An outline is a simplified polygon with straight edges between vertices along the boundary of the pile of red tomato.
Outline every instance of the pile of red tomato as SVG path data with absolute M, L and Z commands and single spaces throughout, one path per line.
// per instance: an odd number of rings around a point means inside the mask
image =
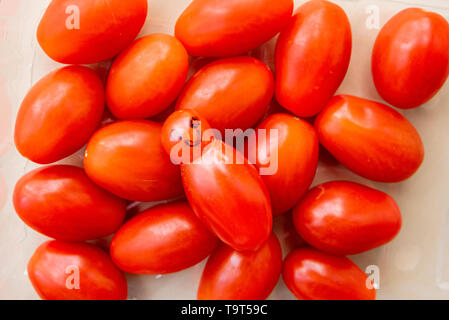
M 310 0 L 293 12 L 294 0 L 193 0 L 177 20 L 174 36 L 166 34 L 151 34 L 134 41 L 147 17 L 147 0 L 71 0 L 70 5 L 78 7 L 81 19 L 79 28 L 67 29 L 67 0 L 52 0 L 37 29 L 37 39 L 47 55 L 58 62 L 71 65 L 52 72 L 36 83 L 25 97 L 18 113 L 15 130 L 15 142 L 20 154 L 34 162 L 48 165 L 69 156 L 87 144 L 83 168 L 65 165 L 49 165 L 28 173 L 16 183 L 13 202 L 18 215 L 28 226 L 55 240 L 43 243 L 35 252 L 28 263 L 28 276 L 42 299 L 126 299 L 127 285 L 123 272 L 138 274 L 166 274 L 186 269 L 209 257 L 198 288 L 197 299 L 266 299 L 282 276 L 288 288 L 300 299 L 374 299 L 376 293 L 367 275 L 345 256 L 363 252 L 387 243 L 397 235 L 401 226 L 401 214 L 395 201 L 383 192 L 350 181 L 331 181 L 308 190 L 314 178 L 318 163 L 320 145 L 348 169 L 365 178 L 388 183 L 403 181 L 415 173 L 423 161 L 424 151 L 420 136 L 411 123 L 395 109 L 385 104 L 347 95 L 334 96 L 345 76 L 351 57 L 352 39 L 350 22 L 341 7 L 324 0 Z M 377 91 L 388 104 L 401 109 L 416 108 L 431 99 L 443 85 L 449 73 L 449 25 L 441 15 L 414 8 L 399 11 L 379 32 L 372 54 L 372 74 Z M 225 163 L 224 142 L 213 138 L 200 146 L 202 154 L 199 162 L 173 164 L 169 154 L 185 133 L 191 133 L 193 121 L 201 121 L 203 129 L 278 129 L 278 150 L 261 147 L 263 140 L 249 146 L 258 154 L 255 163 Z M 290 213 L 293 218 L 291 224 L 304 242 L 283 258 L 280 243 L 272 230 L 273 218 Z M 264 63 L 247 54 L 279 34 L 275 55 L 275 75 Z M 105 85 L 96 72 L 84 65 L 114 58 Z M 258 170 L 274 150 L 278 156 L 278 169 L 274 174 L 260 176 Z M 151 202 L 177 199 L 134 214 L 126 213 L 131 201 Z M 187 81 L 190 57 L 203 57 L 202 67 Z M 88 241 L 113 235 L 108 253 Z

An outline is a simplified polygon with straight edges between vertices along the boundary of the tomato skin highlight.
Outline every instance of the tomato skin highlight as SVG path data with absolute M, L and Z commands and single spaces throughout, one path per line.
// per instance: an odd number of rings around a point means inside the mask
M 273 74 L 263 62 L 251 57 L 238 57 L 218 60 L 208 64 L 197 72 L 188 82 L 178 99 L 176 110 L 194 110 L 208 121 L 211 127 L 224 132 L 225 129 L 247 129 L 253 126 L 264 114 L 268 107 L 273 96 L 274 86 Z
M 107 105 L 117 119 L 144 119 L 157 115 L 173 103 L 182 89 L 187 77 L 189 66 L 188 54 L 180 42 L 172 36 L 165 34 L 153 34 L 138 39 L 116 58 L 110 70 L 106 88 Z
M 334 181 L 322 184 L 310 190 L 293 211 L 294 224 L 297 231 L 306 242 L 323 252 L 339 255 L 349 255 L 361 253 L 387 243 L 397 235 L 401 227 L 402 220 L 400 211 L 394 199 L 385 193 L 360 184 L 347 181 Z
M 129 120 L 111 124 L 97 131 L 92 137 L 88 144 L 84 159 L 84 164 L 87 175 L 97 184 L 114 194 L 124 199 L 138 201 L 157 201 L 171 199 L 183 194 L 182 186 L 179 168 L 173 164 L 161 145 L 161 125 L 152 121 L 140 120 Z
M 140 213 L 130 220 L 117 232 L 112 241 L 110 250 L 113 261 L 122 271 L 138 274 L 167 274 L 187 269 L 203 260 L 212 253 L 219 241 L 197 218 L 187 202 L 176 202 L 156 206 Z
M 45 235 L 59 240 L 80 241 L 90 240 L 106 236 L 115 232 L 123 222 L 126 214 L 126 202 L 100 188 L 88 179 L 82 168 L 65 165 L 54 165 L 34 170 L 25 175 L 17 182 L 14 190 L 13 199 L 14 206 L 18 215 L 28 226 Z
M 318 153 L 319 149 L 318 138 L 316 133 L 314 127 L 305 121 L 287 114 L 276 114 L 270 116 L 258 125 L 257 130 L 266 129 L 266 137 L 259 137 L 256 145 L 257 157 L 256 167 L 260 168 L 265 167 L 271 156 L 275 154 L 274 148 L 277 148 L 278 157 L 277 162 L 277 171 L 273 174 L 261 176 L 269 191 L 274 216 L 282 214 L 286 212 L 296 204 L 306 192 L 310 186 L 314 178 L 318 163 Z M 270 143 L 271 139 L 270 130 L 277 130 L 279 144 Z
M 297 9 L 289 25 L 281 33 L 277 42 L 275 55 L 276 73 L 276 97 L 281 105 L 296 115 L 302 117 L 311 117 L 319 113 L 322 108 L 330 101 L 345 77 L 349 65 L 352 48 L 352 35 L 350 23 L 344 11 L 337 5 L 327 1 L 308 1 Z
M 282 251 L 277 237 L 272 233 L 268 240 L 256 252 L 239 252 L 224 244 L 220 244 L 219 246 L 209 258 L 202 275 L 197 295 L 198 300 L 265 300 L 271 293 L 279 280 L 282 268 Z
M 195 213 L 205 225 L 209 227 L 221 240 L 236 250 L 241 251 L 255 251 L 268 239 L 272 229 L 272 215 L 269 194 L 255 167 L 247 163 L 239 164 L 234 161 L 227 163 L 225 162 L 233 156 L 228 153 L 223 142 L 216 140 L 206 146 L 199 161 L 189 164 L 181 164 L 181 172 L 185 193 L 190 204 Z M 228 146 L 235 156 L 236 150 Z
M 288 288 L 298 299 L 309 300 L 375 300 L 376 292 L 371 282 L 366 274 L 356 265 L 346 257 L 330 255 L 311 248 L 302 248 L 293 251 L 285 258 L 282 271 L 283 279 Z
M 372 52 L 372 74 L 377 91 L 384 100 L 396 107 L 403 109 L 415 108 L 427 102 L 438 92 L 445 82 L 449 74 L 449 25 L 445 18 L 435 13 L 416 8 L 409 8 L 401 11 L 390 19 L 379 32 Z
M 68 66 L 51 72 L 36 83 L 27 94 L 20 107 L 17 117 L 15 128 L 15 144 L 18 150 L 25 158 L 40 164 L 49 164 L 60 160 L 74 153 L 85 145 L 94 131 L 100 124 L 104 110 L 104 89 L 101 80 L 95 72 L 87 67 L 77 66 Z
M 47 55 L 55 61 L 66 64 L 91 64 L 110 59 L 114 57 L 134 40 L 143 26 L 147 15 L 148 4 L 146 0 L 94 0 L 90 1 L 78 0 L 52 0 L 38 26 L 37 35 L 38 42 Z M 79 18 L 79 26 L 75 26 L 77 18 Z
M 205 57 L 219 57 L 240 55 L 258 47 L 272 38 L 285 27 L 292 14 L 294 5 L 293 0 L 248 0 L 244 1 L 236 0 L 219 1 L 213 0 L 194 0 L 183 12 L 177 21 L 175 28 L 175 35 L 185 46 L 190 55 Z
M 78 243 L 55 240 L 53 241 L 47 241 L 38 247 L 29 261 L 27 269 L 30 280 L 34 288 L 41 298 L 45 300 L 125 300 L 127 297 L 127 284 L 126 279 L 123 275 L 112 262 L 108 255 L 101 249 L 93 245 L 85 243 Z M 76 275 L 79 276 L 79 288 L 67 286 L 69 285 L 75 286 L 77 280 Z
M 417 171 L 423 161 L 424 155 L 424 148 L 419 134 L 410 122 L 393 108 L 380 103 L 352 96 L 343 95 L 334 97 L 315 121 L 315 127 L 321 144 L 338 160 L 350 170 L 361 176 L 375 181 L 386 182 L 398 182 L 407 179 Z

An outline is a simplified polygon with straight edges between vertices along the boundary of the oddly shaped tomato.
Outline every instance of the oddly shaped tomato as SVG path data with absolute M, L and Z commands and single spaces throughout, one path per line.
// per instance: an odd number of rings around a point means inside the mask
M 266 135 L 258 135 L 257 144 L 250 145 L 249 155 L 256 150 L 257 156 L 256 166 L 259 168 L 273 168 L 273 174 L 262 175 L 262 178 L 269 191 L 271 200 L 273 215 L 279 215 L 291 209 L 301 198 L 306 193 L 312 182 L 316 172 L 318 161 L 318 153 L 319 149 L 318 138 L 312 125 L 303 120 L 287 114 L 275 114 L 264 120 L 257 128 L 257 130 L 266 130 Z M 252 148 L 256 148 L 253 152 Z
M 348 69 L 352 47 L 352 34 L 349 20 L 344 11 L 337 5 L 327 1 L 319 0 L 315 1 L 309 1 L 299 7 L 288 27 L 281 33 L 276 46 L 276 98 L 282 106 L 297 115 L 303 117 L 310 117 L 316 115 L 330 100 L 342 82 Z
M 161 125 L 154 122 L 141 120 L 123 121 L 111 124 L 99 130 L 94 134 L 89 142 L 85 153 L 84 164 L 87 175 L 97 184 L 116 195 L 127 200 L 142 201 L 157 201 L 173 198 L 183 193 L 179 168 L 173 164 L 161 145 Z
M 320 252 L 311 248 L 303 248 L 292 251 L 285 259 L 283 266 L 283 278 L 285 283 L 290 290 L 298 299 L 311 300 L 375 300 L 376 292 L 371 282 L 366 274 L 356 265 L 350 260 L 343 256 L 335 256 Z
M 387 243 L 397 235 L 401 227 L 401 213 L 394 199 L 385 193 L 360 184 L 346 181 L 335 181 L 322 184 L 310 190 L 293 211 L 293 217 L 296 230 L 306 242 L 323 252 L 339 255 L 349 255 L 361 253 Z
M 383 182 L 398 182 L 406 179 L 415 173 L 422 163 L 424 155 L 424 148 L 419 134 L 413 126 L 406 118 L 389 106 L 376 102 L 352 96 L 343 95 L 334 97 L 331 101 L 317 118 L 315 124 L 320 142 L 333 156 L 349 169 L 361 176 L 373 180 Z
M 272 229 L 272 215 L 269 194 L 255 167 L 248 163 L 240 164 L 234 160 L 236 150 L 229 146 L 225 147 L 223 142 L 215 140 L 205 147 L 201 158 L 197 162 L 181 165 L 181 174 L 185 192 L 189 202 L 197 216 L 224 242 L 236 250 L 241 251 L 247 250 L 251 251 L 256 250 L 268 239 Z
M 277 237 L 272 233 L 268 240 L 255 252 L 239 252 L 224 244 L 220 245 L 209 258 L 202 275 L 201 281 L 198 290 L 197 296 L 199 300 L 264 300 L 270 295 L 279 280 L 282 268 L 282 251 Z
M 175 28 L 175 35 L 186 47 L 191 56 L 219 57 L 243 54 L 263 44 L 273 37 L 286 26 L 292 14 L 294 4 L 292 0 L 247 0 L 243 1 L 237 0 L 218 1 L 214 0 L 194 0 L 184 11 L 178 19 Z
M 183 145 L 192 148 L 198 147 L 201 151 L 201 146 L 203 142 L 203 135 L 205 131 L 211 129 L 211 128 L 207 121 L 196 112 L 193 110 L 180 110 L 174 112 L 167 118 L 162 127 L 161 139 L 162 145 L 167 153 L 171 155 L 172 151 L 176 153 L 177 149 L 180 149 L 178 153 L 182 158 L 182 148 L 177 148 Z M 193 157 L 189 157 L 190 162 L 194 160 Z M 204 139 L 208 139 L 205 136 Z
M 65 165 L 54 165 L 33 170 L 21 178 L 16 184 L 13 196 L 13 202 L 18 215 L 30 227 L 50 237 L 61 240 L 80 241 L 95 239 L 109 235 L 115 232 L 123 222 L 126 214 L 126 202 L 100 188 L 88 179 L 82 168 Z
M 449 74 L 449 24 L 442 15 L 417 8 L 408 8 L 400 12 L 391 18 L 380 31 L 374 45 L 372 57 L 372 72 L 375 85 L 379 94 L 389 103 L 396 107 L 404 109 L 418 107 L 432 98 L 443 85 Z
M 37 32 L 38 42 L 49 57 L 58 62 L 68 64 L 89 64 L 111 59 L 132 42 L 141 30 L 146 18 L 148 5 L 146 0 L 104 0 L 100 1 L 70 0 L 52 0 L 40 22 Z
M 139 274 L 163 274 L 177 272 L 195 265 L 209 256 L 218 244 L 218 240 L 197 218 L 187 202 L 176 202 L 155 206 L 138 214 L 130 220 L 117 232 L 112 241 L 110 250 L 113 261 L 124 272 Z
M 188 54 L 180 42 L 172 36 L 165 34 L 154 34 L 140 38 L 136 41 L 116 58 L 110 70 L 107 82 L 106 91 L 107 104 L 112 113 L 119 119 L 144 119 L 158 114 L 168 107 L 173 103 L 183 87 L 186 80 L 189 68 Z
M 209 122 L 210 126 L 223 132 L 227 129 L 234 129 L 239 128 L 244 130 L 254 125 L 264 114 L 268 107 L 273 96 L 274 81 L 272 73 L 264 63 L 252 57 L 237 57 L 218 60 L 207 65 L 198 71 L 189 81 L 177 101 L 177 110 L 192 109 L 202 116 Z
M 83 243 L 66 242 L 57 240 L 45 242 L 38 247 L 29 261 L 27 271 L 31 282 L 34 288 L 41 298 L 47 300 L 125 300 L 127 297 L 127 284 L 126 279 L 119 269 L 113 264 L 109 256 L 102 250 L 94 245 Z
M 100 124 L 104 110 L 104 88 L 101 80 L 95 72 L 87 67 L 77 66 L 70 66 L 53 71 L 37 82 L 30 90 L 21 104 L 17 117 L 15 128 L 15 143 L 18 150 L 23 156 L 37 163 L 46 164 L 58 161 L 74 153 L 85 145 L 94 131 Z

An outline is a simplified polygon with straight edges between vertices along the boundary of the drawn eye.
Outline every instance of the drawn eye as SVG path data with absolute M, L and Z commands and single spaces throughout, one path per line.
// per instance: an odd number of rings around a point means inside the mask
M 192 117 L 190 120 L 190 127 L 193 128 L 198 128 L 200 124 L 200 120 L 196 117 Z
M 170 140 L 173 141 L 177 141 L 175 140 L 179 141 L 183 139 L 183 137 L 181 133 L 178 129 L 172 129 L 170 132 Z

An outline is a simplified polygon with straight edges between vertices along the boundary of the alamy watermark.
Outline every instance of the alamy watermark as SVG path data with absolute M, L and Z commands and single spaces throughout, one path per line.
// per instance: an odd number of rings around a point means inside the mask
M 173 164 L 211 164 L 211 162 L 217 162 L 227 164 L 257 164 L 260 175 L 273 175 L 278 171 L 279 135 L 278 129 L 248 129 L 244 131 L 241 129 L 224 129 L 224 140 L 221 132 L 216 129 L 211 129 L 201 130 L 202 126 L 200 120 L 194 120 L 192 123 L 192 133 L 186 132 L 181 133 L 173 131 L 169 134 L 179 140 L 172 148 L 170 154 L 170 158 Z M 224 148 L 214 148 L 207 152 L 222 153 L 211 156 L 203 157 L 204 149 L 204 145 L 213 141 L 224 141 Z

